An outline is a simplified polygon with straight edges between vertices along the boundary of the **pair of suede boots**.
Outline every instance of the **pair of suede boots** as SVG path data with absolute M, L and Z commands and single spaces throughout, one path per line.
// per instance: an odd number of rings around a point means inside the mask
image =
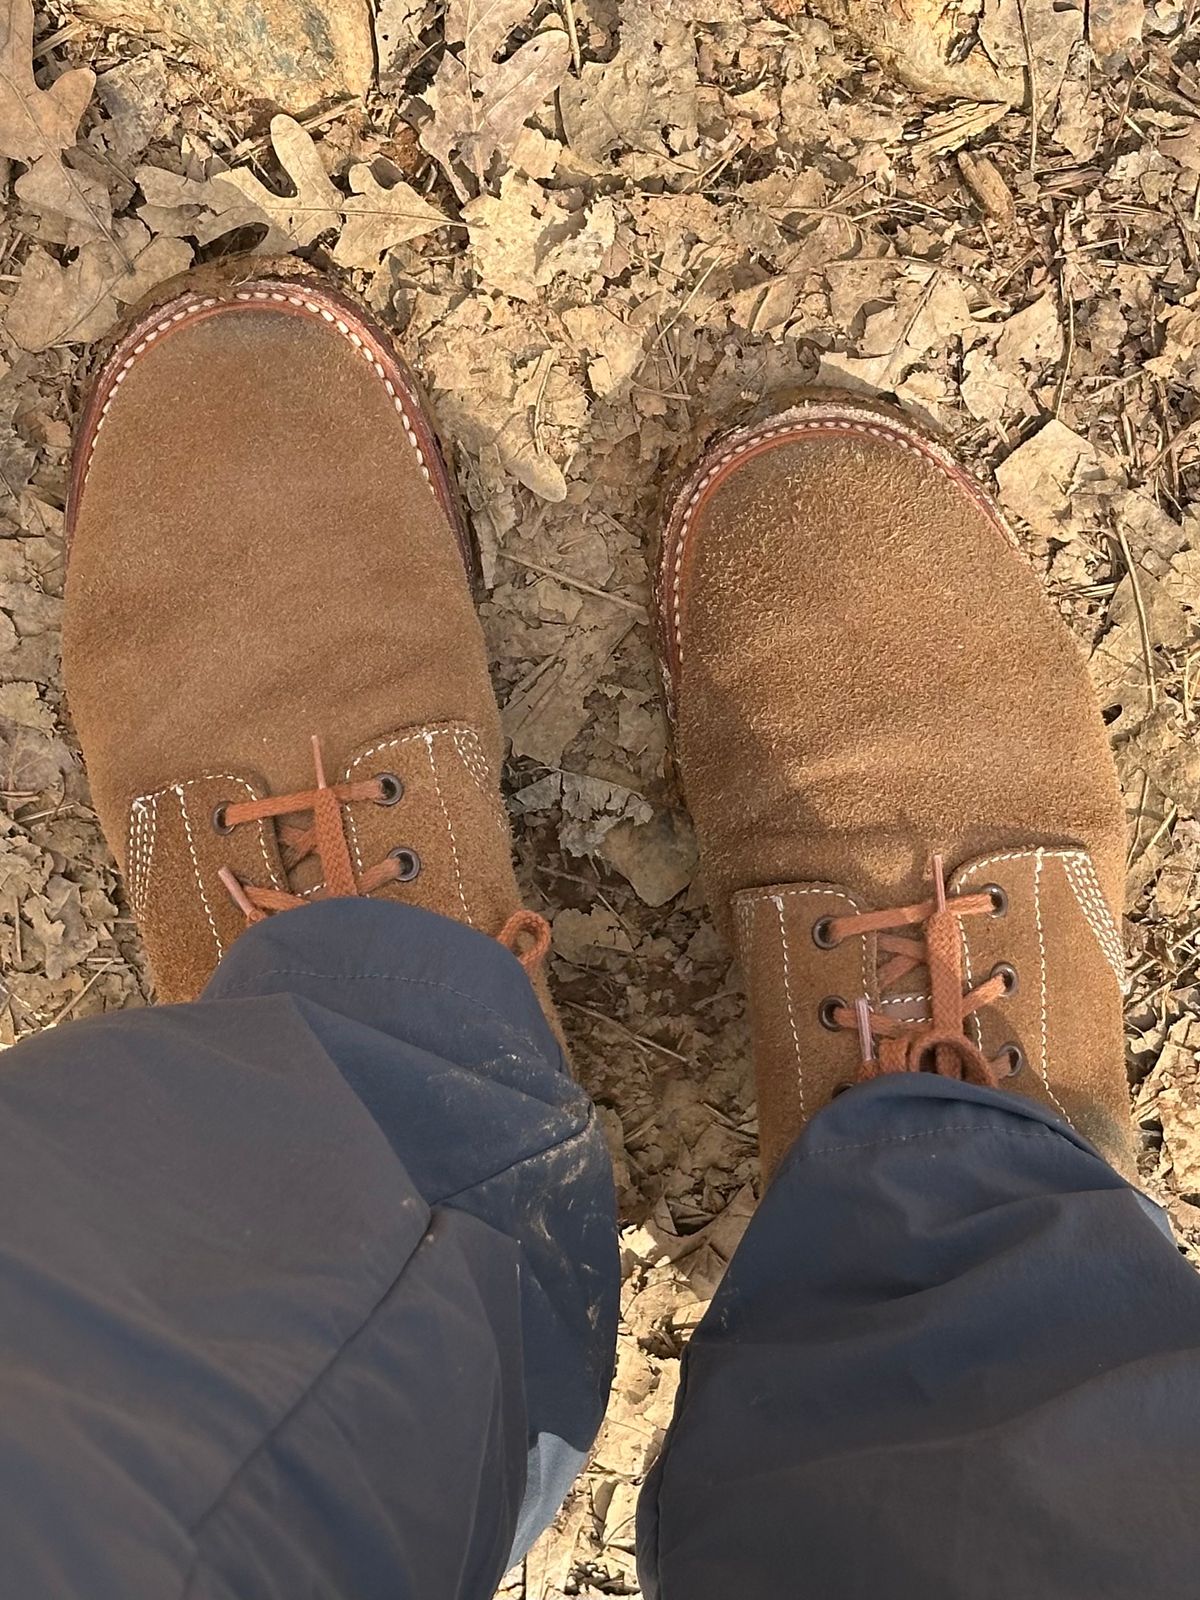
M 763 1162 L 769 1171 L 805 1121 L 844 1085 L 880 1072 L 930 1070 L 1026 1094 L 1064 1116 L 1126 1174 L 1135 1168 L 1122 1045 L 1124 811 L 1107 740 L 1080 655 L 987 493 L 945 450 L 894 414 L 833 395 L 817 395 L 717 439 L 674 498 L 663 534 L 657 595 L 660 651 L 678 767 L 695 823 L 711 910 L 737 952 L 750 997 Z M 544 993 L 545 924 L 520 906 L 498 781 L 503 743 L 472 594 L 472 550 L 424 402 L 386 334 L 323 280 L 291 267 L 240 280 L 231 272 L 192 275 L 141 312 L 99 369 L 78 436 L 71 490 L 64 655 L 67 688 L 101 822 L 118 858 L 163 1001 L 193 998 L 246 924 L 324 895 L 381 893 L 457 918 L 511 945 Z

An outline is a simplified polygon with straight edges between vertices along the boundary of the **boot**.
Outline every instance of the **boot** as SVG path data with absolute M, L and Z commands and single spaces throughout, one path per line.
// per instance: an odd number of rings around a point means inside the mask
M 930 1070 L 1026 1095 L 1070 1122 L 1128 1175 L 1135 1167 L 1122 1034 L 1124 810 L 1109 746 L 1081 656 L 988 494 L 945 450 L 890 413 L 832 396 L 816 398 L 719 439 L 693 472 L 669 510 L 659 574 L 661 651 L 678 768 L 695 823 L 710 906 L 737 951 L 749 992 L 764 1167 L 774 1167 L 806 1120 L 843 1086 L 885 1072 Z
M 534 968 L 549 942 L 543 921 L 521 910 L 500 790 L 501 732 L 471 590 L 473 553 L 423 400 L 387 336 L 322 280 L 290 265 L 250 278 L 199 270 L 138 316 L 98 371 L 78 432 L 69 501 L 64 663 L 67 690 L 101 824 L 121 868 L 162 1001 L 192 999 L 247 924 L 322 897 L 375 893 L 445 914 L 505 940 Z

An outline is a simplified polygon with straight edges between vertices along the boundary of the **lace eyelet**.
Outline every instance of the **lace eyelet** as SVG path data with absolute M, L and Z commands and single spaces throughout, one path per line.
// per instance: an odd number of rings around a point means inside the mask
M 1004 993 L 1010 996 L 1016 994 L 1019 988 L 1019 976 L 1015 967 L 1008 962 L 999 962 L 994 965 L 989 974 L 989 979 L 1002 978 L 1004 982 Z
M 388 852 L 389 858 L 398 862 L 398 869 L 395 881 L 410 882 L 417 878 L 422 869 L 422 862 L 417 852 L 408 847 L 398 846 Z
M 211 825 L 214 832 L 219 835 L 224 836 L 232 834 L 235 826 L 226 822 L 226 812 L 229 802 L 220 802 L 213 810 L 211 814 Z
M 1022 1072 L 1027 1064 L 1025 1054 L 1019 1045 L 1014 1042 L 1010 1042 L 1002 1046 L 994 1059 L 997 1064 L 1006 1057 L 1009 1062 L 1009 1071 L 1006 1076 L 1012 1078 Z
M 992 916 L 997 917 L 1002 917 L 1007 913 L 1009 902 L 1007 893 L 1000 885 L 993 882 L 985 884 L 980 892 L 987 895 L 992 903 Z
M 830 950 L 836 948 L 839 941 L 831 935 L 831 929 L 834 918 L 830 916 L 823 916 L 816 921 L 812 928 L 812 938 L 815 945 L 822 950 Z
M 834 1013 L 837 1009 L 848 1010 L 849 1008 L 844 998 L 837 996 L 829 996 L 821 1001 L 817 1009 L 817 1016 L 820 1024 L 824 1029 L 836 1032 L 841 1030 L 840 1024 L 835 1020 Z
M 404 782 L 396 775 L 389 772 L 376 774 L 376 779 L 381 789 L 375 803 L 382 806 L 392 806 L 398 803 L 403 797 L 405 790 Z

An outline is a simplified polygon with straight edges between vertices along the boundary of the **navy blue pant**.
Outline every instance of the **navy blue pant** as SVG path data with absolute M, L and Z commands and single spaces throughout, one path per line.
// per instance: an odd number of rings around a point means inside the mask
M 448 921 L 386 903 L 338 902 L 276 916 L 238 941 L 200 1003 L 75 1023 L 19 1045 L 0 1072 L 0 1596 L 39 1600 L 484 1600 L 553 1512 L 599 1427 L 611 1372 L 618 1287 L 611 1177 L 590 1104 L 570 1078 L 518 964 L 496 943 Z M 1013 1099 L 925 1076 L 854 1089 L 817 1117 L 775 1179 L 688 1354 L 676 1422 L 642 1498 L 639 1539 L 643 1586 L 661 1600 L 1185 1597 L 1200 1591 L 1200 1285 L 1144 1202 L 1066 1128 Z

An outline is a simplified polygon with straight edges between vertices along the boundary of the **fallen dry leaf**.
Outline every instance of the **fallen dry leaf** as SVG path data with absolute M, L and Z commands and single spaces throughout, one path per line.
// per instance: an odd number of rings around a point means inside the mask
M 399 178 L 390 186 L 385 186 L 376 179 L 369 165 L 359 164 L 351 168 L 349 178 L 352 197 L 343 202 L 346 220 L 333 254 L 338 265 L 374 272 L 387 251 L 402 243 L 428 233 L 449 221 L 443 212 L 423 199 L 411 185 Z
M 122 219 L 115 227 L 115 241 L 93 240 L 82 246 L 72 261 L 62 266 L 36 245 L 27 257 L 15 295 L 7 308 L 6 325 L 11 336 L 22 349 L 35 352 L 61 345 L 87 342 L 104 334 L 118 317 L 118 305 L 134 303 L 156 285 L 184 270 L 192 263 L 192 249 L 180 240 L 165 237 L 153 238 L 143 224 L 133 219 Z
M 32 65 L 34 12 L 31 0 L 0 0 L 0 155 L 28 163 L 29 170 L 16 180 L 15 191 L 22 202 L 35 212 L 53 208 L 105 234 L 112 215 L 106 192 L 101 199 L 94 186 L 64 164 L 61 153 L 74 145 L 80 120 L 93 94 L 96 78 L 89 67 L 65 70 L 47 90 L 37 86 Z
M 527 118 L 545 102 L 563 80 L 570 62 L 570 47 L 565 33 L 555 27 L 542 30 L 501 63 L 495 59 L 517 26 L 529 17 L 529 0 L 451 0 L 445 23 L 446 51 L 426 98 L 434 115 L 421 131 L 420 142 L 442 165 L 460 198 L 465 201 L 473 190 L 463 177 L 463 167 L 480 188 L 492 159 L 515 144 Z
M 26 209 L 39 215 L 63 217 L 76 225 L 72 242 L 81 242 L 90 237 L 111 237 L 112 210 L 107 189 L 99 180 L 58 162 L 42 159 L 16 181 L 15 191 Z
M 996 474 L 1002 502 L 1010 511 L 1021 517 L 1037 532 L 1048 538 L 1066 539 L 1073 529 L 1073 498 L 1083 484 L 1116 486 L 1119 473 L 1115 463 L 1102 456 L 1087 440 L 1057 419 L 1050 420 L 1000 464 Z
M 967 186 L 986 214 L 1005 227 L 1011 226 L 1015 218 L 1015 203 L 1012 193 L 996 165 L 989 157 L 962 149 L 957 156 L 957 164 Z
M 311 135 L 289 116 L 279 114 L 270 123 L 271 144 L 281 165 L 295 187 L 293 196 L 277 196 L 246 168 L 238 168 L 209 180 L 215 191 L 234 190 L 241 199 L 245 211 L 224 214 L 222 232 L 250 223 L 267 223 L 267 233 L 255 248 L 257 254 L 285 253 L 306 247 L 323 233 L 339 226 L 345 200 L 327 176 Z

